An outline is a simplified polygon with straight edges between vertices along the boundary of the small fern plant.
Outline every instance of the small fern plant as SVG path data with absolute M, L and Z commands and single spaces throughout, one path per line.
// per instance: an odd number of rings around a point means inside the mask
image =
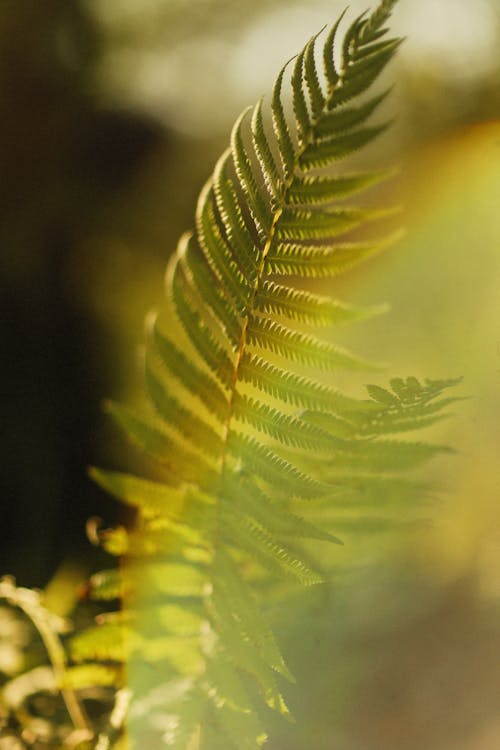
M 352 173 L 331 169 L 383 132 L 385 125 L 366 124 L 386 94 L 365 95 L 395 53 L 402 40 L 387 37 L 386 25 L 396 0 L 383 0 L 371 15 L 357 17 L 339 42 L 339 20 L 320 43 L 318 34 L 278 73 L 268 113 L 261 102 L 243 112 L 232 129 L 229 148 L 223 153 L 198 199 L 195 230 L 184 235 L 168 266 L 166 318 L 149 321 L 144 375 L 154 414 L 146 418 L 121 405 L 111 404 L 110 412 L 130 438 L 154 461 L 154 479 L 94 468 L 92 475 L 102 487 L 137 510 L 135 529 L 94 530 L 108 551 L 125 556 L 122 570 L 106 570 L 91 578 L 89 590 L 94 599 L 126 601 L 123 611 L 101 615 L 99 625 L 73 638 L 71 655 L 75 661 L 104 663 L 110 671 L 127 662 L 129 698 L 128 747 L 186 750 L 254 750 L 267 740 L 266 717 L 270 709 L 288 717 L 283 685 L 294 680 L 265 612 L 278 580 L 318 585 L 329 571 L 319 572 L 302 540 L 339 544 L 337 534 L 365 510 L 396 509 L 423 499 L 426 489 L 407 473 L 442 448 L 390 437 L 440 420 L 452 399 L 441 395 L 454 381 L 391 380 L 390 389 L 372 385 L 365 400 L 342 394 L 313 369 L 328 373 L 340 367 L 363 369 L 371 365 L 313 332 L 317 328 L 363 317 L 370 313 L 311 290 L 310 280 L 332 278 L 383 249 L 393 238 L 360 239 L 358 228 L 388 215 L 386 209 L 365 208 L 344 202 L 388 176 L 388 172 Z M 288 112 L 284 85 L 290 85 L 293 113 Z M 311 523 L 310 507 L 319 522 Z

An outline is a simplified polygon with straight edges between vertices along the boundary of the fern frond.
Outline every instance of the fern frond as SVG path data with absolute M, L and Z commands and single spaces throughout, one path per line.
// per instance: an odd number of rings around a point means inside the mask
M 265 403 L 260 402 L 245 395 L 236 394 L 234 409 L 234 417 L 244 423 L 251 424 L 255 429 L 268 435 L 283 444 L 295 447 L 310 448 L 319 448 L 331 445 L 331 440 L 326 432 L 292 415 L 285 414 Z
M 350 527 L 349 509 L 355 502 L 371 510 L 365 527 L 376 527 L 373 505 L 415 501 L 423 490 L 403 474 L 443 449 L 390 436 L 433 423 L 454 400 L 439 395 L 447 385 L 394 380 L 389 391 L 373 385 L 366 401 L 353 398 L 303 374 L 303 365 L 329 371 L 338 367 L 365 368 L 371 364 L 313 333 L 316 327 L 362 318 L 376 311 L 363 311 L 297 285 L 297 279 L 333 277 L 381 251 L 396 238 L 350 237 L 352 232 L 393 214 L 393 209 L 339 203 L 388 177 L 391 172 L 325 172 L 374 139 L 387 125 L 367 122 L 386 98 L 387 92 L 358 102 L 356 96 L 366 93 L 398 49 L 401 39 L 386 39 L 384 27 L 395 0 L 383 0 L 374 13 L 356 18 L 339 41 L 340 18 L 321 45 L 318 34 L 280 70 L 266 112 L 261 101 L 242 112 L 231 132 L 230 143 L 201 192 L 196 209 L 195 231 L 184 234 L 169 265 L 166 284 L 171 316 L 167 323 L 150 325 L 144 375 L 157 420 L 141 418 L 123 407 L 112 406 L 113 415 L 128 435 L 159 464 L 160 480 L 152 482 L 121 473 L 93 470 L 93 476 L 103 487 L 137 509 L 146 543 L 141 546 L 140 533 L 131 536 L 129 553 L 143 597 L 145 637 L 131 644 L 137 658 L 158 656 L 170 675 L 183 675 L 182 690 L 161 708 L 174 714 L 167 744 L 177 750 L 255 750 L 267 736 L 252 702 L 256 683 L 267 705 L 285 716 L 289 713 L 275 677 L 293 679 L 259 601 L 247 580 L 249 571 L 268 583 L 279 577 L 310 585 L 324 580 L 300 548 L 300 539 L 340 543 L 324 524 L 330 507 L 339 516 L 339 528 Z M 90 653 L 92 659 L 117 657 L 105 629 L 100 645 L 91 632 L 88 643 L 76 643 L 77 654 Z M 324 515 L 317 525 L 291 508 L 305 500 Z M 121 590 L 109 579 L 109 593 Z M 286 369 L 270 360 L 285 359 Z M 290 277 L 284 285 L 275 279 L 282 276 Z M 323 69 L 316 62 L 321 52 Z
M 250 321 L 247 331 L 247 337 L 248 343 L 281 355 L 289 360 L 302 363 L 326 370 L 337 368 L 341 366 L 355 368 L 370 368 L 370 364 L 341 348 L 308 334 L 288 328 L 269 318 L 254 316 Z
M 178 348 L 174 343 L 161 332 L 155 322 L 153 329 L 153 337 L 155 349 L 158 353 L 165 368 L 187 389 L 194 395 L 223 423 L 227 418 L 228 410 L 228 399 L 216 380 L 209 374 L 198 366 L 182 352 Z
M 208 183 L 200 195 L 196 219 L 198 240 L 208 263 L 218 278 L 219 282 L 231 297 L 238 312 L 244 309 L 247 298 L 247 279 L 246 270 L 241 263 L 237 264 L 233 258 L 230 246 L 223 235 L 218 225 L 214 207 L 212 203 L 212 185 Z M 234 209 L 238 221 L 235 225 L 229 218 L 232 214 L 223 205 L 221 210 L 221 218 L 228 217 L 231 231 L 228 240 L 242 243 L 251 242 L 251 238 L 242 235 L 244 231 L 240 214 Z M 224 195 L 220 187 L 215 195 Z
M 226 477 L 224 491 L 228 498 L 236 498 L 243 488 L 245 496 L 246 511 L 250 514 L 258 524 L 267 529 L 271 529 L 278 538 L 287 537 L 331 542 L 337 544 L 343 544 L 340 540 L 326 531 L 315 526 L 304 519 L 292 513 L 281 503 L 276 503 L 266 496 L 258 486 L 247 476 L 241 473 L 231 477 Z
M 348 9 L 345 9 L 332 27 L 327 37 L 323 50 L 323 64 L 324 72 L 330 94 L 335 91 L 342 77 L 342 70 L 338 69 L 335 60 L 335 54 L 337 46 L 339 28 Z
M 284 75 L 288 64 L 288 62 L 282 69 L 278 75 L 273 90 L 271 106 L 272 108 L 272 114 L 273 126 L 277 141 L 282 167 L 284 180 L 289 180 L 294 171 L 295 153 L 295 148 L 285 114 L 282 98 L 282 87 Z
M 254 595 L 249 586 L 242 580 L 239 572 L 232 560 L 226 552 L 219 550 L 214 561 L 214 587 L 220 605 L 228 608 L 232 616 L 224 618 L 227 623 L 233 619 L 244 639 L 252 643 L 262 659 L 270 668 L 292 682 L 295 680 L 290 672 L 279 649 L 272 631 L 255 600 Z M 220 600 L 225 600 L 223 605 Z
M 258 270 L 258 249 L 248 225 L 243 215 L 243 202 L 238 195 L 233 179 L 228 175 L 231 153 L 229 149 L 219 160 L 214 170 L 213 181 L 216 205 L 219 213 L 220 220 L 232 249 L 229 254 L 234 256 L 233 262 L 237 262 L 247 283 L 247 301 L 251 294 L 252 286 Z
M 332 246 L 322 246 L 291 243 L 279 243 L 272 254 L 268 254 L 267 261 L 270 274 L 308 277 L 312 278 L 333 277 L 341 274 L 367 259 L 381 252 L 389 246 L 394 241 L 394 236 L 375 243 L 359 242 L 343 243 Z
M 331 139 L 333 133 L 337 134 L 346 131 L 365 122 L 376 110 L 379 106 L 386 98 L 389 92 L 389 90 L 381 94 L 371 98 L 366 102 L 356 107 L 344 107 L 337 110 L 330 111 L 318 124 L 318 132 L 320 136 Z
M 296 176 L 291 184 L 289 192 L 290 203 L 308 206 L 323 203 L 330 203 L 334 201 L 363 191 L 369 187 L 387 179 L 394 174 L 393 169 L 363 174 L 348 174 L 332 177 L 317 175 Z
M 180 432 L 183 437 L 210 456 L 219 456 L 222 444 L 222 440 L 213 428 L 192 412 L 186 408 L 174 397 L 167 393 L 166 389 L 153 372 L 150 366 L 146 362 L 145 377 L 148 394 L 160 417 L 169 425 Z
M 225 649 L 230 656 L 232 662 L 241 672 L 252 676 L 259 686 L 267 706 L 285 716 L 290 713 L 287 705 L 278 687 L 275 669 L 267 664 L 259 652 L 259 647 L 250 639 L 246 637 L 245 632 L 235 625 L 235 620 L 231 613 L 232 609 L 225 607 L 231 603 L 219 596 L 216 590 L 210 601 L 211 618 L 214 628 L 220 635 L 220 640 L 224 643 Z
M 305 49 L 297 55 L 293 69 L 291 78 L 293 105 L 298 141 L 300 145 L 305 142 L 310 126 L 310 120 L 309 113 L 306 101 L 304 73 L 304 55 Z
M 255 105 L 252 114 L 251 126 L 253 145 L 261 170 L 262 176 L 273 202 L 273 208 L 278 197 L 279 173 L 274 156 L 266 137 L 262 111 L 262 100 Z
M 231 149 L 233 162 L 240 186 L 247 199 L 247 204 L 255 223 L 255 230 L 265 239 L 271 227 L 273 219 L 271 208 L 260 192 L 256 182 L 251 163 L 245 148 L 242 133 L 242 125 L 249 112 L 248 108 L 238 117 L 231 134 Z
M 283 211 L 282 219 L 276 231 L 277 240 L 286 240 L 292 242 L 304 241 L 314 239 L 333 239 L 346 233 L 366 222 L 387 217 L 387 210 L 348 208 L 338 208 L 327 210 L 307 210 L 290 207 Z
M 202 302 L 203 307 L 209 311 L 208 315 L 217 322 L 229 340 L 232 349 L 236 350 L 241 337 L 242 325 L 238 315 L 235 311 L 224 290 L 220 288 L 217 277 L 196 251 L 191 237 L 187 237 L 185 243 L 179 250 L 179 260 L 185 277 L 189 282 L 191 287 L 196 290 L 197 296 Z
M 337 410 L 355 409 L 357 405 L 355 399 L 350 398 L 331 387 L 298 374 L 283 369 L 255 354 L 247 353 L 242 357 L 240 368 L 240 376 L 243 382 L 250 383 L 267 394 L 288 404 L 292 404 L 300 407 Z
M 172 296 L 179 319 L 188 337 L 195 349 L 211 371 L 216 375 L 222 385 L 229 388 L 232 380 L 232 374 L 233 368 L 231 360 L 227 352 L 217 341 L 208 323 L 204 321 L 200 312 L 192 303 L 186 281 L 183 275 L 180 264 L 176 263 L 174 268 L 172 280 Z
M 315 48 L 316 42 L 323 30 L 311 38 L 304 50 L 304 77 L 307 90 L 309 95 L 308 100 L 311 112 L 311 118 L 313 122 L 318 119 L 325 105 L 325 98 L 320 81 L 318 72 L 315 61 Z
M 209 479 L 213 473 L 213 469 L 200 455 L 189 450 L 154 425 L 144 419 L 137 416 L 129 409 L 117 404 L 109 403 L 108 411 L 130 439 L 140 447 L 143 451 L 162 465 L 175 483 L 186 482 L 200 482 L 202 477 Z
M 263 284 L 261 289 L 256 296 L 255 306 L 258 311 L 268 315 L 273 314 L 294 320 L 304 322 L 318 326 L 323 325 L 331 325 L 348 321 L 359 320 L 380 312 L 381 308 L 364 309 L 351 306 L 329 297 L 312 293 L 304 290 L 278 284 L 273 281 L 268 281 Z
M 326 491 L 323 484 L 302 472 L 291 463 L 274 452 L 270 448 L 251 437 L 234 431 L 231 435 L 227 445 L 228 451 L 243 463 L 248 469 L 256 474 L 269 484 L 286 490 L 293 495 L 304 497 L 313 497 Z
M 437 381 L 427 380 L 423 386 L 414 376 L 406 379 L 398 378 L 392 379 L 390 383 L 392 390 L 385 389 L 374 385 L 366 386 L 372 402 L 379 405 L 378 409 L 364 419 L 358 414 L 357 419 L 358 430 L 367 436 L 413 431 L 434 424 L 450 415 L 445 411 L 447 407 L 461 400 L 460 397 L 441 397 L 445 390 L 458 384 L 460 379 Z
M 255 522 L 251 515 L 239 511 L 226 503 L 221 519 L 222 536 L 226 543 L 246 552 L 254 562 L 258 562 L 265 570 L 279 578 L 291 578 L 304 585 L 321 584 L 324 580 L 320 574 L 310 568 L 308 564 L 283 543 L 274 538 L 261 524 Z
M 347 133 L 322 138 L 315 143 L 308 146 L 303 152 L 299 161 L 300 168 L 305 171 L 312 169 L 329 165 L 332 161 L 342 159 L 366 145 L 387 129 L 389 124 L 385 123 L 379 126 L 363 128 Z

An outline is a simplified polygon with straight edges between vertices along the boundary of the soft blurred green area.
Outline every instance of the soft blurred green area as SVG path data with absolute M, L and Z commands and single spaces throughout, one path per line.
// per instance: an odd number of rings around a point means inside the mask
M 280 65 L 314 32 L 337 17 L 344 5 L 316 0 L 310 2 L 202 0 L 3 0 L 0 10 L 0 88 L 4 105 L 0 127 L 3 355 L 2 485 L 4 532 L 1 566 L 29 585 L 44 585 L 65 558 L 75 558 L 83 571 L 103 564 L 84 539 L 85 518 L 97 513 L 111 523 L 124 513 L 84 477 L 88 463 L 131 467 L 134 461 L 99 411 L 102 397 L 141 399 L 140 349 L 146 312 L 161 305 L 164 266 L 181 232 L 190 226 L 196 197 L 240 110 L 270 88 Z M 400 750 L 496 750 L 499 744 L 497 659 L 500 642 L 500 528 L 498 462 L 500 399 L 500 215 L 498 211 L 500 192 L 500 11 L 497 0 L 402 0 L 394 15 L 395 31 L 409 37 L 386 79 L 396 83 L 386 111 L 397 118 L 389 134 L 358 163 L 401 165 L 401 175 L 380 193 L 380 199 L 403 205 L 404 241 L 330 288 L 344 300 L 366 304 L 388 301 L 392 309 L 388 315 L 332 333 L 336 340 L 390 366 L 369 379 L 380 384 L 397 374 L 436 378 L 463 375 L 461 390 L 470 399 L 456 406 L 456 415 L 428 437 L 455 446 L 459 454 L 436 460 L 428 473 L 442 488 L 431 527 L 393 539 L 347 540 L 342 559 L 360 563 L 359 568 L 283 609 L 278 601 L 274 615 L 286 630 L 285 645 L 300 682 L 289 700 L 299 719 L 296 728 L 277 727 L 273 750 Z M 360 382 L 341 372 L 336 383 L 359 393 Z M 365 0 L 355 0 L 351 12 L 365 8 Z

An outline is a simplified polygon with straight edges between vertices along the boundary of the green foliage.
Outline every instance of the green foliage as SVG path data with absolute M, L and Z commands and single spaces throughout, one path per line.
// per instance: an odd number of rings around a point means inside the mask
M 385 25 L 395 2 L 382 2 L 372 15 L 358 17 L 339 41 L 339 20 L 321 46 L 317 36 L 278 75 L 270 103 L 271 128 L 261 102 L 243 112 L 232 130 L 229 149 L 221 156 L 197 203 L 195 232 L 182 236 L 167 272 L 168 323 L 153 320 L 149 326 L 144 378 L 154 413 L 145 418 L 120 405 L 110 405 L 110 411 L 124 431 L 155 463 L 156 481 L 111 471 L 93 470 L 95 481 L 137 510 L 137 525 L 127 538 L 103 533 L 99 536 L 110 551 L 127 550 L 128 561 L 122 578 L 115 570 L 104 571 L 90 581 L 89 593 L 94 599 L 113 599 L 125 593 L 127 622 L 109 621 L 73 639 L 73 658 L 82 663 L 103 662 L 114 669 L 123 658 L 128 661 L 133 694 L 129 722 L 130 746 L 183 750 L 254 749 L 266 742 L 265 715 L 269 708 L 289 718 L 281 683 L 294 681 L 265 613 L 265 592 L 279 579 L 313 585 L 323 581 L 326 573 L 315 570 L 300 542 L 305 539 L 338 544 L 337 531 L 359 523 L 355 516 L 337 514 L 338 509 L 379 508 L 424 496 L 427 489 L 405 474 L 443 448 L 387 437 L 433 424 L 454 399 L 439 396 L 452 382 L 391 381 L 391 390 L 369 385 L 369 400 L 356 399 L 336 391 L 319 376 L 301 371 L 305 366 L 329 373 L 341 367 L 370 369 L 371 364 L 311 332 L 311 326 L 328 326 L 365 317 L 379 311 L 358 309 L 307 289 L 305 279 L 334 277 L 383 249 L 394 237 L 361 238 L 358 229 L 388 216 L 392 211 L 340 203 L 390 175 L 386 172 L 333 174 L 324 171 L 374 139 L 387 126 L 366 124 L 385 98 L 385 93 L 359 102 L 394 55 L 401 40 L 387 39 Z M 284 90 L 289 65 L 293 114 L 288 113 Z M 319 523 L 291 506 L 306 499 Z M 385 525 L 370 510 L 363 523 L 372 530 Z

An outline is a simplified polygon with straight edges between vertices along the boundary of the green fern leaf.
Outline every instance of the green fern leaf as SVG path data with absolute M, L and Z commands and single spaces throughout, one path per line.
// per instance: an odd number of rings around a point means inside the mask
M 331 111 L 318 124 L 318 132 L 321 137 L 331 138 L 331 133 L 341 133 L 361 124 L 365 122 L 376 110 L 379 106 L 386 98 L 389 92 L 386 92 L 371 98 L 366 102 L 357 107 L 346 107 Z
M 279 354 L 285 358 L 323 369 L 333 369 L 341 366 L 355 368 L 368 368 L 372 366 L 367 362 L 334 345 L 310 335 L 288 328 L 269 318 L 253 316 L 247 330 L 247 339 L 250 344 L 270 351 Z
M 332 246 L 322 246 L 288 243 L 279 243 L 274 252 L 269 254 L 267 261 L 270 272 L 275 275 L 284 275 L 316 278 L 337 276 L 352 268 L 361 262 L 381 252 L 391 244 L 394 238 L 387 238 L 376 243 L 357 242 L 353 243 L 344 243 Z
M 382 210 L 350 208 L 338 208 L 327 210 L 305 210 L 290 207 L 283 211 L 282 220 L 276 231 L 277 240 L 287 240 L 291 242 L 297 242 L 309 239 L 333 239 L 354 229 L 366 222 L 384 218 L 388 215 L 387 210 Z
M 243 215 L 243 203 L 238 195 L 235 183 L 227 173 L 231 162 L 231 151 L 228 149 L 216 165 L 213 176 L 214 195 L 219 217 L 229 242 L 236 252 L 230 249 L 230 258 L 232 263 L 236 262 L 239 266 L 243 275 L 247 282 L 246 289 L 246 303 L 251 294 L 253 285 L 258 269 L 258 249 L 246 220 Z
M 236 350 L 241 337 L 242 328 L 240 320 L 224 291 L 219 287 L 217 278 L 211 269 L 194 249 L 191 237 L 186 237 L 186 243 L 179 250 L 180 263 L 185 277 L 189 282 L 191 288 L 196 290 L 196 295 L 202 302 L 203 307 L 209 311 L 208 315 L 220 325 L 222 332 L 229 338 L 232 349 Z
M 232 375 L 232 364 L 227 352 L 217 341 L 211 330 L 210 325 L 204 321 L 200 312 L 194 305 L 189 293 L 188 286 L 180 265 L 176 264 L 174 268 L 172 282 L 172 297 L 180 320 L 190 340 L 198 353 L 212 372 L 216 375 L 223 386 L 230 387 Z
M 254 472 L 269 484 L 287 489 L 293 495 L 304 497 L 313 497 L 324 492 L 325 488 L 322 483 L 312 478 L 299 470 L 291 463 L 274 452 L 268 447 L 249 436 L 241 434 L 235 431 L 231 435 L 226 448 L 237 458 L 241 460 L 248 469 Z
M 273 209 L 278 198 L 279 172 L 272 152 L 266 137 L 262 111 L 262 101 L 258 101 L 253 110 L 251 125 L 253 146 L 261 169 L 262 175 L 269 193 L 272 199 Z
M 277 139 L 283 171 L 283 176 L 287 181 L 294 174 L 295 150 L 290 131 L 286 118 L 282 101 L 281 94 L 283 79 L 288 62 L 280 72 L 276 80 L 273 91 L 272 100 L 272 114 L 274 131 Z
M 232 256 L 230 248 L 217 223 L 215 211 L 212 201 L 212 184 L 207 184 L 201 194 L 198 205 L 197 218 L 197 234 L 199 242 L 208 263 L 217 277 L 219 282 L 232 298 L 236 309 L 240 311 L 244 309 L 247 297 L 247 279 L 248 271 L 242 263 L 236 263 Z M 228 235 L 229 242 L 238 242 L 243 255 L 247 250 L 247 242 L 252 246 L 251 238 L 247 237 L 240 214 L 236 207 L 226 208 L 224 203 L 220 209 L 222 221 L 225 217 L 230 225 L 231 231 Z M 215 192 L 220 202 L 229 200 L 233 197 L 228 186 L 222 187 L 216 182 Z M 232 216 L 236 216 L 237 224 L 230 221 Z
M 261 289 L 256 296 L 255 303 L 256 309 L 261 313 L 277 315 L 318 326 L 323 325 L 331 325 L 343 322 L 363 319 L 372 315 L 385 311 L 386 307 L 367 309 L 357 308 L 340 302 L 329 297 L 315 294 L 310 292 L 278 284 L 273 281 L 264 282 Z
M 244 395 L 236 394 L 234 409 L 234 417 L 242 422 L 251 424 L 257 430 L 268 435 L 283 444 L 295 447 L 312 448 L 331 447 L 331 439 L 327 433 L 292 415 L 285 414 L 265 403 L 261 402 Z
M 302 559 L 295 554 L 292 550 L 272 536 L 261 524 L 255 522 L 251 515 L 240 512 L 229 504 L 225 504 L 221 520 L 223 536 L 226 542 L 246 552 L 266 570 L 273 575 L 283 578 L 291 578 L 304 585 L 311 585 L 324 582 L 323 577 L 315 571 Z
M 247 476 L 241 474 L 226 478 L 224 492 L 230 498 L 235 497 L 243 490 L 245 494 L 245 501 L 246 511 L 254 518 L 255 522 L 264 528 L 269 529 L 279 538 L 300 538 L 331 542 L 337 544 L 343 544 L 340 540 L 326 531 L 317 527 L 289 511 L 283 504 L 272 502 L 252 480 Z
M 347 11 L 347 8 L 340 16 L 329 33 L 326 40 L 323 51 L 323 62 L 325 77 L 327 81 L 330 97 L 336 89 L 342 76 L 342 70 L 337 68 L 335 61 L 336 55 L 335 55 L 339 29 L 341 23 Z
M 344 175 L 332 177 L 314 175 L 296 176 L 291 184 L 289 192 L 290 203 L 298 205 L 306 205 L 328 203 L 360 192 L 388 178 L 394 173 L 390 170 L 361 174 Z
M 165 388 L 153 372 L 148 363 L 146 362 L 145 377 L 148 393 L 160 417 L 169 425 L 178 430 L 184 438 L 210 456 L 218 456 L 222 445 L 221 439 L 211 426 L 207 424 L 192 412 L 181 405 L 177 399 L 167 393 Z
M 222 598 L 225 602 L 221 606 L 227 607 L 231 613 L 231 617 L 224 617 L 225 622 L 229 622 L 231 618 L 238 629 L 248 641 L 252 642 L 261 657 L 268 666 L 293 683 L 294 679 L 290 672 L 276 643 L 273 633 L 256 602 L 253 593 L 247 584 L 242 580 L 238 570 L 225 551 L 219 550 L 214 563 L 214 589 Z
M 305 377 L 283 369 L 257 355 L 246 353 L 242 358 L 240 369 L 240 376 L 243 382 L 250 383 L 267 394 L 288 404 L 292 404 L 300 407 L 337 410 L 356 409 L 357 402 L 331 387 Z
M 237 120 L 231 134 L 231 148 L 234 167 L 239 180 L 240 185 L 248 201 L 248 207 L 254 219 L 256 231 L 260 233 L 262 237 L 266 237 L 271 227 L 272 221 L 272 215 L 271 210 L 258 188 L 250 160 L 244 145 L 242 130 L 242 125 L 250 109 L 246 109 Z
M 230 656 L 232 662 L 241 672 L 253 676 L 260 688 L 266 704 L 270 708 L 285 716 L 289 715 L 289 710 L 283 696 L 278 687 L 276 679 L 276 669 L 268 665 L 260 654 L 259 647 L 252 642 L 238 626 L 238 621 L 233 618 L 232 611 L 226 600 L 216 594 L 210 601 L 212 620 L 215 629 L 219 634 L 227 652 Z
M 117 404 L 108 404 L 108 410 L 127 435 L 147 454 L 160 463 L 165 469 L 173 482 L 177 484 L 181 482 L 200 481 L 202 477 L 210 478 L 213 472 L 209 464 L 205 462 L 201 456 L 184 447 L 154 425 L 141 418 L 137 417 L 131 410 Z
M 291 79 L 293 102 L 293 106 L 299 144 L 302 144 L 305 140 L 310 127 L 310 120 L 304 88 L 304 50 L 297 57 L 294 65 Z
M 322 112 L 325 105 L 325 97 L 321 85 L 318 72 L 315 61 L 315 42 L 322 32 L 319 32 L 309 41 L 304 50 L 304 77 L 309 96 L 309 101 L 311 112 L 311 118 L 314 123 L 317 120 Z
M 155 321 L 153 329 L 154 346 L 159 355 L 164 366 L 174 377 L 181 381 L 183 386 L 194 395 L 223 423 L 227 418 L 228 410 L 228 399 L 214 378 L 198 366 L 182 352 L 178 348 L 174 343 L 161 333 Z
M 344 158 L 370 142 L 387 129 L 388 123 L 376 127 L 364 128 L 344 134 L 336 135 L 332 137 L 326 137 L 309 146 L 304 150 L 299 163 L 301 169 L 306 170 L 324 166 L 330 164 L 332 161 Z

